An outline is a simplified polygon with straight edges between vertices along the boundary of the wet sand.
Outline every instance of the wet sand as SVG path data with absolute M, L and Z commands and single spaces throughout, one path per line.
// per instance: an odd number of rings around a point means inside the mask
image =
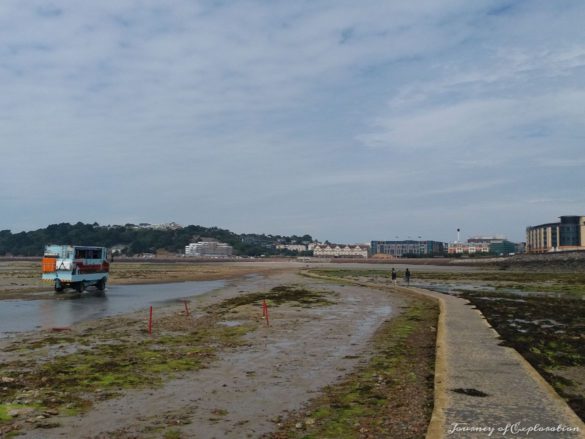
M 278 428 L 279 419 L 291 411 L 301 409 L 303 404 L 327 385 L 333 383 L 348 373 L 360 362 L 367 360 L 370 352 L 369 339 L 382 322 L 400 311 L 405 302 L 403 298 L 356 286 L 345 286 L 303 277 L 293 273 L 279 273 L 266 277 L 231 281 L 226 287 L 209 294 L 191 299 L 194 314 L 205 307 L 226 299 L 251 292 L 265 291 L 277 285 L 292 284 L 315 289 L 327 289 L 335 294 L 335 303 L 326 306 L 304 307 L 285 305 L 275 307 L 270 314 L 270 327 L 265 327 L 265 321 L 259 318 L 260 309 L 249 310 L 256 315 L 250 317 L 258 325 L 257 329 L 246 336 L 247 346 L 226 351 L 206 369 L 184 373 L 176 379 L 166 382 L 162 388 L 125 391 L 121 397 L 99 402 L 85 415 L 70 417 L 60 415 L 49 418 L 54 428 L 29 429 L 22 437 L 33 438 L 60 438 L 64 437 L 101 438 L 160 437 L 159 433 L 152 432 L 159 426 L 173 426 L 180 430 L 182 437 L 225 438 L 257 437 Z M 181 310 L 170 305 L 164 313 L 175 314 Z M 107 327 L 115 331 L 117 319 L 110 319 Z M 119 319 L 124 326 L 131 326 L 127 320 Z M 87 328 L 92 323 L 86 323 L 78 329 Z

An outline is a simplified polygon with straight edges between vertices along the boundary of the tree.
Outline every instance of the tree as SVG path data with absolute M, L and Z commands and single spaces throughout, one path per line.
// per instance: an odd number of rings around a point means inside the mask
M 108 226 L 101 226 L 96 222 L 89 224 L 78 222 L 73 225 L 69 223 L 52 224 L 43 229 L 27 232 L 22 232 L 14 234 L 9 230 L 0 230 L 0 255 L 29 256 L 41 256 L 46 245 L 57 244 L 95 245 L 109 247 L 116 245 L 128 246 L 128 254 L 151 252 L 161 249 L 171 252 L 182 253 L 186 245 L 193 242 L 194 237 L 213 238 L 233 246 L 235 254 L 245 256 L 276 255 L 275 243 L 284 241 L 313 239 L 309 235 L 289 237 L 279 235 L 275 236 L 262 234 L 237 234 L 225 229 L 214 227 L 207 228 L 199 225 L 190 225 L 176 230 L 162 230 L 150 228 L 139 228 L 131 224 Z

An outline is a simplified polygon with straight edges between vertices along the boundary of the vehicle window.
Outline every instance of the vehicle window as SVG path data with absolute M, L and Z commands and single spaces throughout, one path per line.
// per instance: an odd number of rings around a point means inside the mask
M 75 252 L 75 258 L 78 259 L 101 259 L 102 257 L 102 249 L 76 249 Z

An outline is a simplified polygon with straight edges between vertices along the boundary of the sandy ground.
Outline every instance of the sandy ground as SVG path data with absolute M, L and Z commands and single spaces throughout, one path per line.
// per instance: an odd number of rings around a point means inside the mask
M 61 426 L 52 429 L 32 430 L 20 437 L 33 438 L 139 438 L 160 437 L 163 428 L 180 430 L 182 437 L 197 438 L 254 438 L 275 430 L 281 417 L 285 417 L 289 411 L 299 409 L 322 388 L 344 376 L 361 361 L 367 361 L 370 347 L 368 341 L 380 324 L 400 311 L 405 299 L 362 287 L 339 285 L 302 277 L 292 272 L 274 274 L 268 277 L 232 281 L 223 289 L 194 299 L 192 305 L 195 312 L 205 306 L 245 292 L 265 291 L 275 286 L 286 284 L 301 284 L 310 288 L 331 290 L 336 293 L 335 303 L 327 306 L 306 308 L 283 305 L 273 309 L 270 315 L 271 327 L 266 327 L 261 319 L 258 329 L 246 335 L 249 346 L 227 350 L 206 369 L 186 373 L 156 389 L 126 391 L 120 398 L 99 402 L 84 416 L 51 418 Z
M 414 275 L 418 271 L 458 271 L 473 271 L 477 268 L 458 266 L 429 265 L 431 261 L 425 260 L 428 264 L 412 266 L 422 261 L 418 260 L 371 264 L 365 263 L 336 263 L 314 260 L 310 262 L 300 262 L 292 259 L 287 261 L 225 262 L 133 262 L 113 262 L 108 283 L 113 285 L 132 284 L 147 284 L 190 281 L 227 279 L 237 278 L 250 274 L 264 274 L 309 268 L 314 269 L 367 269 L 385 271 L 390 271 L 392 267 L 402 271 L 409 266 Z M 53 284 L 41 281 L 41 270 L 39 261 L 13 261 L 0 259 L 0 299 L 24 299 L 29 300 L 53 298 Z M 43 292 L 47 294 L 38 294 Z

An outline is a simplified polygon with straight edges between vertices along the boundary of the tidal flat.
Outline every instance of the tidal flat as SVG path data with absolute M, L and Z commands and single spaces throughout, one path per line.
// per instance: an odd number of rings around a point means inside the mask
M 203 263 L 194 261 L 176 262 L 127 262 L 123 260 L 116 260 L 111 266 L 109 284 L 114 285 L 145 284 L 231 279 L 252 274 L 261 274 L 274 271 L 274 269 L 255 266 L 251 264 L 223 263 Z M 46 297 L 43 293 L 53 296 L 53 284 L 41 281 L 41 268 L 40 261 L 13 261 L 5 259 L 0 261 L 0 299 L 21 299 L 32 300 Z
M 487 269 L 470 272 L 421 271 L 411 268 L 412 276 L 410 285 L 462 297 L 468 300 L 471 306 L 477 307 L 502 338 L 502 343 L 515 349 L 542 375 L 581 418 L 585 420 L 585 272 L 581 270 L 547 272 L 545 265 L 536 273 L 531 266 L 531 271 Z M 391 286 L 390 270 L 312 270 L 316 274 L 350 279 L 354 281 L 374 283 Z M 403 271 L 398 271 L 399 285 L 405 286 L 407 282 L 403 278 Z
M 313 290 L 297 285 L 278 285 L 267 291 L 244 294 L 201 308 L 197 317 L 186 315 L 186 311 L 175 311 L 158 317 L 153 328 L 153 334 L 149 334 L 142 320 L 134 317 L 122 317 L 103 319 L 81 328 L 60 333 L 44 332 L 29 334 L 14 341 L 7 341 L 3 347 L 3 360 L 0 364 L 0 435 L 17 434 L 28 427 L 50 429 L 58 427 L 62 418 L 87 413 L 96 402 L 118 397 L 123 392 L 129 389 L 156 388 L 179 374 L 208 367 L 222 352 L 246 345 L 245 335 L 258 329 L 258 310 L 265 299 L 272 309 L 284 305 L 295 307 L 322 307 L 335 303 L 336 294 L 326 290 Z

